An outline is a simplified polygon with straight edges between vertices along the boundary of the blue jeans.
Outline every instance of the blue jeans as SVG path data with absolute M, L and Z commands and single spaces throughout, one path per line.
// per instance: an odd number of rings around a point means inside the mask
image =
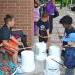
M 74 69 L 68 69 L 68 67 L 65 71 L 65 75 L 74 75 Z

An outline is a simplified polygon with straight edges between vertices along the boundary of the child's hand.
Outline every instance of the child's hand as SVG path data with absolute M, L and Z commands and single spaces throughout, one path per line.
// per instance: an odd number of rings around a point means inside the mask
M 13 52 L 21 50 L 17 47 L 13 48 L 11 48 L 9 49 Z
M 38 37 L 45 38 L 44 36 L 40 36 Z
M 17 47 L 15 47 L 15 50 L 17 51 L 21 50 Z
M 48 36 L 39 36 L 42 38 L 48 38 Z
M 19 42 L 19 45 L 23 45 L 23 43 L 21 42 Z
M 48 38 L 48 36 L 44 36 L 43 38 Z
M 8 50 L 9 52 L 16 53 L 18 51 L 13 48 L 10 48 L 10 50 Z
M 59 36 L 59 39 L 62 39 L 63 37 L 64 36 Z

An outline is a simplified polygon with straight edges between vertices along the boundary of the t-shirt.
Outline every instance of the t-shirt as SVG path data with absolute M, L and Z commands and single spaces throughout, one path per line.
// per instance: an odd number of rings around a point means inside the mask
M 56 7 L 53 3 L 52 1 L 49 1 L 46 6 L 46 12 L 50 15 L 54 15 L 54 10 L 55 12 Z
M 75 33 L 75 28 L 72 27 L 71 29 L 65 29 L 66 36 L 67 36 L 71 33 Z
M 69 29 L 65 29 L 65 34 L 66 38 L 70 33 L 75 33 L 75 29 L 73 27 Z M 63 46 L 69 44 L 67 42 L 63 41 Z
M 37 22 L 39 20 L 40 16 L 39 7 L 38 8 L 34 8 L 34 22 Z
M 7 25 L 3 25 L 0 29 L 0 41 L 5 40 L 9 40 L 11 35 L 11 29 L 8 28 Z
M 47 31 L 49 28 L 49 22 L 48 21 L 44 22 L 40 19 L 37 24 L 37 25 L 39 28 L 39 34 L 42 36 L 47 36 Z

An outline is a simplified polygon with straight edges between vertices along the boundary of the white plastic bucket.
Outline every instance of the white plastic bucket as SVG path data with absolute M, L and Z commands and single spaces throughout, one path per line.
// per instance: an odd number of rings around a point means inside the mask
M 36 60 L 45 60 L 47 56 L 46 51 L 46 43 L 42 42 L 39 42 L 35 44 L 35 56 Z
M 60 75 L 60 71 L 59 67 L 60 65 L 56 62 L 51 59 L 53 59 L 59 62 L 60 60 L 60 58 L 56 57 L 48 56 L 46 59 L 46 66 L 45 71 L 45 75 Z
M 35 69 L 35 64 L 34 57 L 34 53 L 35 52 L 31 51 L 26 50 L 26 51 L 21 52 L 22 63 L 22 67 L 21 67 L 24 73 L 25 72 L 33 72 Z
M 59 47 L 55 45 L 51 46 L 49 48 L 49 55 L 59 57 L 61 56 L 61 51 Z

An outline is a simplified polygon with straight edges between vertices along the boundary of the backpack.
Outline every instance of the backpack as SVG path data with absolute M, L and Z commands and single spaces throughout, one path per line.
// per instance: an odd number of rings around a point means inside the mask
M 71 6 L 71 11 L 74 11 L 75 13 L 75 6 L 73 6 L 72 8 Z
M 75 48 L 73 47 L 69 47 L 67 48 L 66 48 L 64 56 L 64 64 L 67 68 L 71 69 L 75 67 Z

